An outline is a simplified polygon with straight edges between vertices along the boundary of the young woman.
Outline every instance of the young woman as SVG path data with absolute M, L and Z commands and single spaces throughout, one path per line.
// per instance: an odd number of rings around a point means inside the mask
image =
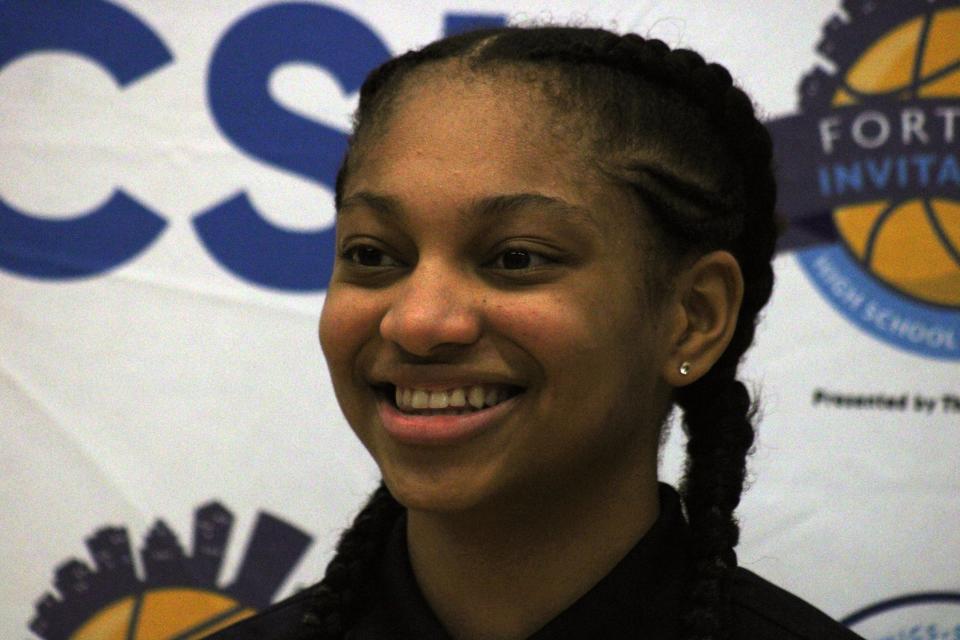
M 320 338 L 339 402 L 349 422 L 382 471 L 384 482 L 344 536 L 322 582 L 217 636 L 221 638 L 424 638 L 485 639 L 622 638 L 691 639 L 856 638 L 816 609 L 736 565 L 736 507 L 740 499 L 747 453 L 753 441 L 751 401 L 736 372 L 773 285 L 771 262 L 777 231 L 770 137 L 724 68 L 661 42 L 599 30 L 543 27 L 490 30 L 455 36 L 401 56 L 374 71 L 363 86 L 355 131 L 337 183 L 337 260 L 320 323 Z M 656 479 L 663 424 L 674 406 L 681 408 L 689 443 L 682 497 Z

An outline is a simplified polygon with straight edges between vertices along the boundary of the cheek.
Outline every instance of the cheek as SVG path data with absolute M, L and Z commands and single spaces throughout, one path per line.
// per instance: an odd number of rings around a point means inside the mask
M 639 376 L 644 384 L 650 384 L 649 375 L 656 367 L 650 356 L 652 338 L 649 334 L 651 319 L 637 302 L 634 292 L 625 288 L 596 286 L 574 288 L 565 291 L 498 306 L 490 315 L 494 331 L 514 342 L 531 358 L 544 382 L 541 398 L 545 404 L 560 403 L 565 407 L 572 404 L 600 411 L 618 397 L 635 394 L 626 392 L 637 384 Z M 591 393 L 584 397 L 582 392 L 584 383 L 590 384 Z
M 569 302 L 565 296 L 542 294 L 543 295 L 520 296 L 515 299 L 503 300 L 487 308 L 486 313 L 490 328 L 493 332 L 508 337 L 532 352 L 541 353 L 543 349 L 574 330 L 573 316 L 577 312 L 571 312 Z
M 319 337 L 322 350 L 333 375 L 343 374 L 342 368 L 355 360 L 356 353 L 370 336 L 376 333 L 379 315 L 370 301 L 332 287 L 328 292 L 320 317 L 319 328 Z
M 342 305 L 339 305 L 335 295 L 329 292 L 328 293 L 321 311 L 319 323 L 319 338 L 322 351 L 325 357 L 331 365 L 335 359 L 337 348 L 339 344 L 337 337 L 343 334 L 344 325 L 346 321 L 342 312 Z
M 526 297 L 497 305 L 488 312 L 492 331 L 514 342 L 534 359 L 547 377 L 555 377 L 564 373 L 567 367 L 582 365 L 604 350 L 609 340 L 609 318 L 601 301 L 586 291 L 576 290 Z

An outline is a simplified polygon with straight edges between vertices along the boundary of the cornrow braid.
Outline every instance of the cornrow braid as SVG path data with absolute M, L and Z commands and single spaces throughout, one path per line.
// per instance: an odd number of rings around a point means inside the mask
M 691 207 L 681 205 L 672 207 L 661 197 L 651 209 L 664 230 L 705 247 L 729 249 L 737 259 L 743 273 L 745 289 L 734 337 L 716 365 L 697 382 L 677 391 L 674 398 L 683 410 L 688 440 L 686 469 L 682 490 L 691 531 L 688 603 L 683 621 L 688 639 L 720 639 L 729 637 L 732 628 L 729 581 L 737 562 L 734 550 L 740 536 L 734 513 L 739 503 L 746 472 L 746 457 L 754 441 L 753 408 L 747 389 L 735 378 L 739 361 L 754 339 L 757 314 L 770 298 L 773 282 L 771 262 L 778 230 L 774 213 L 776 192 L 772 169 L 772 145 L 768 132 L 756 118 L 750 99 L 733 85 L 729 73 L 721 66 L 707 63 L 696 53 L 680 50 L 669 52 L 658 42 L 649 49 L 652 53 L 634 55 L 649 64 L 662 54 L 663 66 L 671 72 L 675 87 L 704 108 L 724 139 L 724 146 L 740 168 L 740 178 L 715 195 L 714 212 L 721 215 L 705 221 L 682 214 Z M 697 188 L 685 188 L 681 179 L 673 190 L 697 195 Z M 739 218 L 723 224 L 732 213 Z M 670 186 L 670 178 L 655 181 Z
M 318 637 L 325 640 L 340 639 L 358 618 L 375 594 L 375 580 L 377 561 L 381 556 L 389 532 L 403 508 L 391 495 L 382 482 L 350 526 L 342 535 L 333 558 L 327 567 L 323 580 L 312 588 L 312 605 L 303 622 L 317 627 Z
M 691 529 L 689 602 L 683 622 L 689 639 L 720 639 L 729 637 L 731 626 L 729 578 L 736 563 L 735 547 L 740 536 L 734 512 L 739 503 L 746 472 L 746 457 L 754 441 L 753 409 L 747 389 L 735 378 L 739 361 L 754 339 L 757 314 L 770 298 L 773 282 L 771 260 L 777 235 L 774 211 L 776 192 L 771 168 L 772 146 L 767 130 L 758 122 L 749 98 L 733 85 L 729 73 L 718 65 L 708 64 L 696 53 L 681 50 L 669 52 L 656 43 L 651 54 L 636 56 L 649 62 L 661 54 L 664 68 L 670 69 L 676 87 L 705 109 L 712 122 L 724 136 L 724 146 L 741 168 L 740 181 L 717 194 L 714 209 L 722 217 L 704 221 L 681 215 L 689 206 L 670 207 L 661 200 L 651 209 L 665 230 L 707 247 L 729 249 L 737 259 L 744 276 L 745 291 L 734 336 L 717 364 L 697 382 L 677 391 L 675 399 L 682 408 L 688 437 L 687 462 L 682 491 Z M 731 213 L 740 217 L 729 225 L 722 224 Z M 696 188 L 683 189 L 682 179 L 677 190 L 696 194 Z M 669 184 L 671 180 L 660 180 L 660 185 Z
M 723 640 L 731 633 L 730 581 L 735 565 L 739 528 L 734 514 L 743 490 L 747 456 L 754 439 L 753 406 L 745 386 L 736 378 L 739 362 L 753 340 L 758 313 L 770 298 L 773 282 L 771 261 L 778 231 L 775 213 L 776 188 L 772 170 L 772 143 L 766 128 L 758 121 L 749 97 L 734 85 L 729 71 L 689 50 L 669 48 L 665 43 L 631 34 L 620 36 L 603 30 L 559 27 L 506 28 L 458 34 L 395 58 L 372 72 L 362 87 L 352 140 L 337 179 L 336 200 L 338 206 L 354 154 L 370 131 L 386 120 L 393 100 L 404 90 L 406 76 L 431 62 L 458 60 L 474 71 L 508 71 L 532 66 L 544 70 L 544 95 L 558 103 L 558 113 L 571 112 L 570 101 L 580 108 L 574 111 L 594 125 L 595 157 L 601 171 L 634 191 L 653 224 L 661 259 L 651 266 L 654 288 L 669 289 L 669 273 L 684 260 L 720 248 L 735 256 L 744 278 L 744 294 L 732 340 L 713 368 L 694 383 L 675 391 L 674 400 L 683 411 L 687 438 L 687 463 L 681 490 L 690 527 L 687 597 L 681 623 L 687 640 Z M 375 575 L 374 566 L 399 507 L 382 487 L 343 537 L 326 577 L 317 589 L 316 616 L 329 637 L 338 637 L 359 614 Z

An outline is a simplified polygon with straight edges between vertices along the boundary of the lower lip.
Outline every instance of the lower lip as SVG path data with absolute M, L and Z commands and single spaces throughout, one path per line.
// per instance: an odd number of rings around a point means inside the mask
M 491 407 L 459 415 L 449 414 L 424 415 L 403 413 L 384 397 L 378 400 L 378 410 L 381 421 L 387 433 L 396 440 L 405 444 L 426 445 L 446 445 L 469 439 L 494 427 L 506 413 L 510 411 L 519 398 L 519 394 Z

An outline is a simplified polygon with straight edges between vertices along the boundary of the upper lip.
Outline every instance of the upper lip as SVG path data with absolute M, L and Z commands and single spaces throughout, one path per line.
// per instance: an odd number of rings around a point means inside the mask
M 519 387 L 525 386 L 513 376 L 485 371 L 475 371 L 425 365 L 420 365 L 409 369 L 386 372 L 371 376 L 370 379 L 373 386 L 391 385 L 402 388 L 412 388 L 438 391 L 480 385 L 501 385 Z

